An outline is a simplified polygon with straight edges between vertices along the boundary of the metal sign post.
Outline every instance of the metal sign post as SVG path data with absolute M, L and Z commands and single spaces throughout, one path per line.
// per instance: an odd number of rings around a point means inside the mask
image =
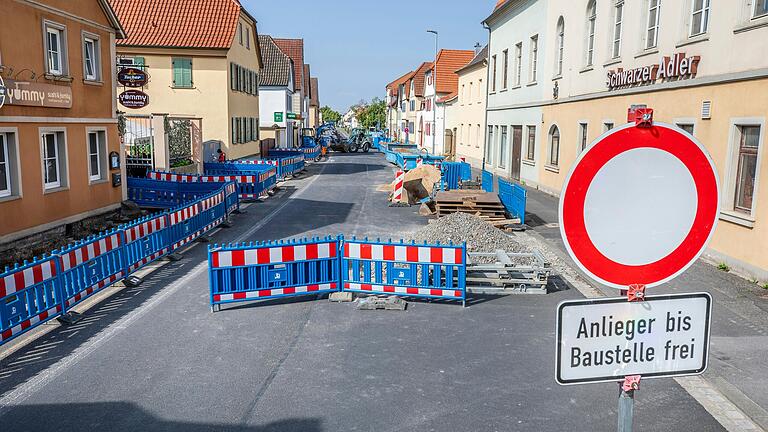
M 559 210 L 561 235 L 568 253 L 588 276 L 599 283 L 620 290 L 623 297 L 562 302 L 558 307 L 557 319 L 556 380 L 562 385 L 602 382 L 619 382 L 618 432 L 632 431 L 635 394 L 642 379 L 702 374 L 707 366 L 712 299 L 708 293 L 655 296 L 646 296 L 646 289 L 661 285 L 680 275 L 698 259 L 713 234 L 719 214 L 719 184 L 714 163 L 705 149 L 694 137 L 677 127 L 653 121 L 653 109 L 634 105 L 628 112 L 631 123 L 607 132 L 579 156 L 564 183 Z

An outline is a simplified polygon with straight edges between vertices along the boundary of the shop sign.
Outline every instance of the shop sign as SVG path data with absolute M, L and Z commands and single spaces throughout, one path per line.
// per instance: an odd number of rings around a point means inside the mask
M 149 96 L 145 93 L 141 91 L 137 90 L 127 90 L 119 95 L 119 100 L 122 105 L 127 108 L 133 109 L 137 109 L 145 107 L 149 104 Z
M 147 84 L 148 80 L 147 73 L 137 68 L 124 68 L 118 72 L 118 82 L 123 85 L 127 87 L 142 87 Z
M 4 85 L 0 79 L 0 93 L 1 97 L 0 106 L 7 105 L 30 106 L 53 108 L 71 108 L 72 104 L 72 91 L 70 87 L 24 81 L 6 80 Z
M 608 72 L 606 82 L 609 90 L 647 84 L 652 84 L 659 80 L 663 81 L 667 80 L 689 78 L 695 77 L 697 73 L 698 65 L 700 61 L 700 56 L 696 56 L 686 57 L 685 53 L 678 53 L 671 57 L 667 56 L 663 57 L 658 64 L 627 70 L 620 68 Z
M 288 112 L 287 115 L 287 119 L 291 120 L 295 120 L 300 119 L 300 116 L 297 114 L 296 113 Z

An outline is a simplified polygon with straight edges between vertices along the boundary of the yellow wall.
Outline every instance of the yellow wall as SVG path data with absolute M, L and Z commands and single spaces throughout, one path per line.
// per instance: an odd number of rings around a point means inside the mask
M 482 165 L 485 136 L 485 113 L 486 101 L 485 84 L 487 72 L 487 67 L 475 67 L 459 75 L 459 82 L 458 86 L 459 92 L 458 100 L 449 107 L 446 116 L 446 129 L 456 130 L 455 142 L 457 159 L 463 157 L 475 166 Z M 466 93 L 462 98 L 461 86 L 464 86 Z M 468 95 L 471 82 L 472 84 L 472 96 Z M 482 82 L 481 87 L 478 92 L 478 86 Z
M 250 32 L 250 50 L 245 46 L 245 38 L 241 46 L 237 34 L 234 39 L 231 48 L 227 54 L 227 69 L 229 63 L 233 62 L 252 71 L 260 72 L 259 47 L 254 29 L 249 21 L 242 16 L 240 22 L 246 31 Z M 229 75 L 225 72 L 227 79 L 225 86 L 228 97 L 228 117 L 227 124 L 229 133 L 225 140 L 228 144 L 231 140 L 231 117 L 250 117 L 259 118 L 259 101 L 258 96 L 232 90 L 229 84 Z M 258 155 L 260 150 L 259 141 L 255 140 L 251 142 L 232 145 L 228 145 L 227 155 L 229 159 L 234 159 Z
M 626 122 L 627 108 L 632 104 L 645 104 L 654 109 L 654 120 L 673 124 L 680 119 L 692 119 L 695 125 L 694 134 L 710 152 L 719 173 L 721 188 L 721 201 L 726 207 L 734 193 L 731 178 L 735 176 L 735 169 L 730 162 L 733 145 L 738 146 L 732 126 L 735 119 L 744 118 L 756 119 L 763 121 L 761 151 L 768 145 L 765 138 L 767 132 L 765 120 L 768 115 L 768 79 L 741 82 L 604 98 L 545 106 L 543 112 L 542 143 L 538 149 L 540 161 L 546 161 L 549 144 L 548 132 L 553 124 L 557 124 L 561 135 L 559 172 L 553 172 L 545 167 L 545 163 L 539 163 L 539 188 L 558 195 L 564 180 L 578 154 L 579 121 L 589 121 L 588 137 L 590 142 L 603 133 L 603 122 L 609 119 L 620 125 Z M 721 217 L 710 247 L 718 257 L 740 267 L 743 272 L 762 278 L 768 276 L 768 202 L 768 188 L 759 183 L 768 180 L 768 164 L 762 163 L 757 174 L 757 187 L 753 208 L 753 228 L 728 221 L 732 218 Z M 700 116 L 702 101 L 712 101 L 712 120 L 702 120 Z M 724 207 L 723 211 L 729 212 L 733 209 Z

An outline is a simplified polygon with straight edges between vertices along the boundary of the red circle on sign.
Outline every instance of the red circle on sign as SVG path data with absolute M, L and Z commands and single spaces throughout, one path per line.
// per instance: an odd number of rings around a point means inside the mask
M 660 123 L 655 123 L 651 128 L 642 128 L 630 124 L 611 131 L 599 139 L 576 162 L 565 182 L 560 203 L 560 230 L 567 249 L 582 270 L 601 283 L 617 288 L 625 288 L 633 284 L 642 284 L 648 287 L 655 286 L 670 280 L 688 268 L 702 253 L 714 230 L 719 212 L 719 189 L 715 167 L 705 149 L 694 138 L 678 128 Z M 641 265 L 622 264 L 602 253 L 589 235 L 585 218 L 585 207 L 590 186 L 600 170 L 614 158 L 628 151 L 643 148 L 660 150 L 668 153 L 681 162 L 690 173 L 696 190 L 697 207 L 691 228 L 680 244 L 670 253 L 654 262 Z M 621 234 L 617 233 L 616 241 L 621 242 Z M 663 212 L 665 208 L 660 208 L 655 211 Z

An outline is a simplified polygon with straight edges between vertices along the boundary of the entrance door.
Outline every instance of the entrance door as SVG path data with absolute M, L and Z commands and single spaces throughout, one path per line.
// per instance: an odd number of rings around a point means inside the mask
M 521 162 L 522 146 L 522 126 L 513 126 L 512 135 L 512 145 L 511 176 L 515 181 L 520 181 Z

